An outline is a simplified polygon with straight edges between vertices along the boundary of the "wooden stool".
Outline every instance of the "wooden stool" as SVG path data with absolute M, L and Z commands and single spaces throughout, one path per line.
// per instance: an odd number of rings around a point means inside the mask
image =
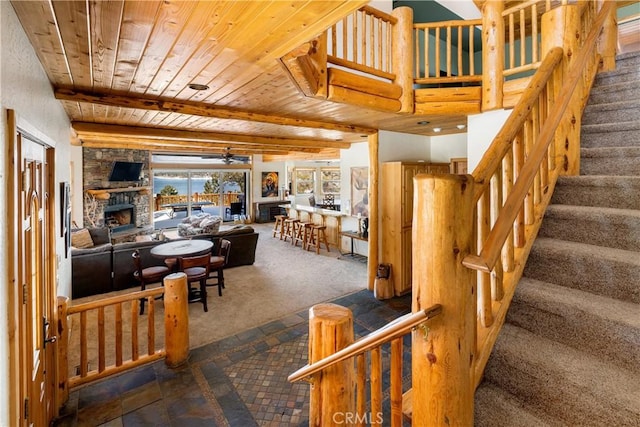
M 288 237 L 291 238 L 293 244 L 295 238 L 296 224 L 300 221 L 297 219 L 292 218 L 288 218 L 284 220 L 283 239 L 286 243 Z
M 319 255 L 321 243 L 324 242 L 328 253 L 330 251 L 325 231 L 327 226 L 321 225 L 312 224 L 310 227 L 310 234 L 307 240 L 307 244 L 306 249 L 309 250 L 309 247 L 315 246 L 316 252 Z
M 301 242 L 301 248 L 304 249 L 306 248 L 310 227 L 313 223 L 300 221 L 296 225 L 295 236 L 292 243 L 296 247 L 298 242 Z
M 288 217 L 285 215 L 275 215 L 274 217 L 276 221 L 275 222 L 273 230 L 273 237 L 275 238 L 277 233 L 278 234 L 281 241 L 283 239 L 284 227 L 284 220 Z

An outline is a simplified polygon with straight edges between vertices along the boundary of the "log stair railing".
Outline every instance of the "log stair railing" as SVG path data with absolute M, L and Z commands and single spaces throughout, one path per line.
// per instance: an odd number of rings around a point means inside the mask
M 70 306 L 68 297 L 58 297 L 57 372 L 58 384 L 57 401 L 63 403 L 67 401 L 70 389 L 164 358 L 168 366 L 177 366 L 187 361 L 189 344 L 188 329 L 188 303 L 186 277 L 183 273 L 176 273 L 165 277 L 164 286 L 143 291 L 138 291 Z M 157 319 L 154 299 L 163 296 L 164 316 L 164 348 L 158 346 L 156 324 Z M 70 373 L 69 354 L 79 355 L 77 373 Z M 72 323 L 78 335 L 71 348 L 70 337 Z M 142 299 L 146 300 L 147 309 L 144 315 L 140 315 L 140 303 Z
M 380 424 L 383 420 L 383 346 L 389 344 L 389 369 L 391 426 L 402 426 L 403 337 L 412 331 L 422 336 L 426 336 L 432 320 L 442 313 L 442 308 L 438 305 L 413 313 L 408 313 L 353 343 L 353 319 L 350 309 L 333 304 L 319 304 L 310 309 L 309 336 L 310 364 L 289 375 L 288 380 L 294 382 L 305 379 L 310 382 L 312 386 L 309 425 L 333 425 L 346 424 L 353 425 Z M 369 405 L 367 408 L 367 379 L 369 383 Z M 370 365 L 367 370 L 367 359 Z
M 508 119 L 471 175 L 419 175 L 414 178 L 413 277 L 413 311 L 417 313 L 436 306 L 441 307 L 442 314 L 428 324 L 429 332 L 425 338 L 413 333 L 411 353 L 412 361 L 411 389 L 405 395 L 401 406 L 414 425 L 433 426 L 448 424 L 473 425 L 474 395 L 498 335 L 559 175 L 579 173 L 580 118 L 597 71 L 610 69 L 616 40 L 610 28 L 615 26 L 615 10 L 613 2 L 590 2 L 555 7 L 543 15 L 542 24 L 554 29 L 554 33 L 542 39 L 542 60 Z M 325 413 L 324 419 L 310 418 L 314 425 L 332 425 L 331 414 L 354 411 L 351 397 L 342 395 L 351 383 L 350 370 L 318 371 L 314 368 L 310 414 Z M 336 338 L 344 336 L 333 329 L 314 331 L 322 334 L 324 350 L 318 358 L 312 325 L 313 308 L 310 314 L 310 363 L 317 368 L 317 360 L 343 359 L 332 354 L 350 344 Z M 331 378 L 333 388 L 314 400 L 313 395 L 317 376 L 326 375 Z M 332 326 L 344 322 L 347 315 L 327 317 Z M 364 419 L 360 424 L 384 424 L 384 419 Z M 397 374 L 392 374 L 390 389 L 398 389 Z M 309 375 L 311 368 L 307 367 L 293 379 Z M 377 404 L 372 393 L 372 408 Z M 596 4 L 602 6 L 596 16 Z M 398 403 L 392 399 L 392 410 Z M 332 402 L 324 407 L 324 399 Z

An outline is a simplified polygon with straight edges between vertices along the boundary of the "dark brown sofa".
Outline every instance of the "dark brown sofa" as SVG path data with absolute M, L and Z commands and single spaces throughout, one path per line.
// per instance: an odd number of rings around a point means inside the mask
M 150 252 L 153 247 L 163 242 L 156 241 L 139 242 L 114 244 L 104 243 L 85 249 L 72 249 L 72 299 L 134 287 L 137 283 L 133 276 L 134 268 L 132 257 L 133 252 L 137 249 L 140 253 L 143 266 L 162 265 L 164 260 L 152 257 Z M 244 265 L 252 265 L 255 260 L 255 252 L 259 235 L 252 227 L 245 225 L 239 225 L 211 234 L 204 234 L 193 236 L 193 238 L 213 240 L 215 250 L 220 239 L 225 238 L 231 241 L 231 251 L 227 268 Z

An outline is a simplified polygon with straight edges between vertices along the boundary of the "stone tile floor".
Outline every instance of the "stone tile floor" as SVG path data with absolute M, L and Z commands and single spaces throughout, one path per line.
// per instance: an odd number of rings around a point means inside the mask
M 265 324 L 213 343 L 191 350 L 188 363 L 173 369 L 166 367 L 162 360 L 73 391 L 59 418 L 53 425 L 60 426 L 225 426 L 238 427 L 261 426 L 307 426 L 309 409 L 309 384 L 302 381 L 291 385 L 286 379 L 288 375 L 307 363 L 308 312 L 306 310 L 276 321 Z M 354 330 L 357 337 L 361 337 L 410 311 L 411 299 L 409 295 L 384 301 L 377 301 L 369 291 L 363 290 L 337 299 L 331 302 L 350 308 L 354 316 Z M 411 369 L 409 335 L 405 339 L 404 376 L 404 390 L 408 387 Z M 384 375 L 385 412 L 388 412 L 388 375 Z M 383 369 L 388 370 L 388 361 L 384 358 Z M 384 355 L 389 347 L 383 347 Z

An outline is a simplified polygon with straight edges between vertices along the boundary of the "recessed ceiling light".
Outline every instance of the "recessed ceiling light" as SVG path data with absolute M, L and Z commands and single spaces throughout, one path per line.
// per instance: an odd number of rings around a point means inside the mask
M 437 133 L 441 131 L 441 128 L 437 127 L 435 127 L 434 129 L 433 127 L 433 132 L 436 132 Z
M 416 123 L 419 125 L 426 125 L 430 123 L 429 121 L 420 121 Z
M 461 130 L 465 128 L 467 126 L 464 124 L 458 124 L 456 127 Z
M 187 86 L 191 89 L 198 91 L 208 90 L 209 88 L 209 86 L 202 84 L 192 83 Z

